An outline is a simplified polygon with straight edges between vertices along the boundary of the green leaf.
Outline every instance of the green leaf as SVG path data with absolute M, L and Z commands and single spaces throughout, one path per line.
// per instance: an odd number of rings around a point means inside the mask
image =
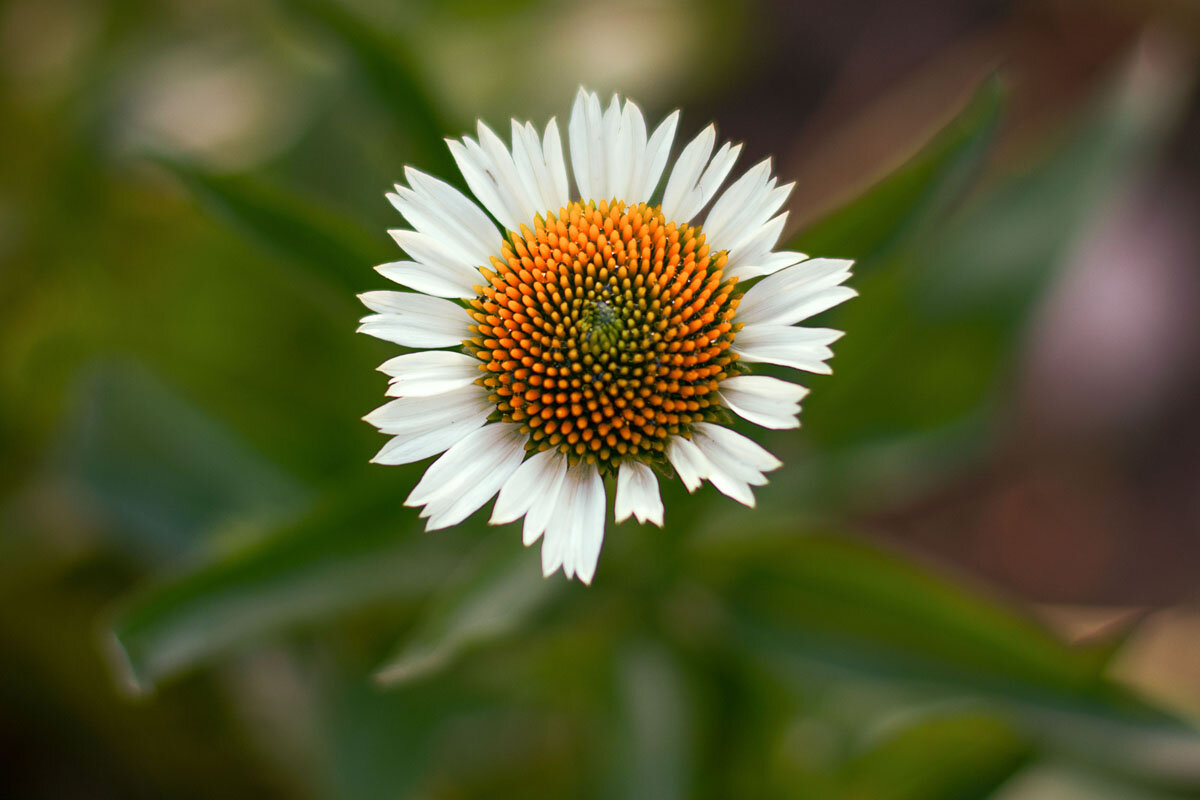
M 984 800 L 1030 762 L 1035 752 L 1031 743 L 1003 719 L 977 712 L 925 718 L 889 736 L 849 762 L 844 769 L 842 799 L 847 800 Z
M 949 579 L 854 537 L 827 535 L 746 536 L 714 538 L 698 545 L 696 569 L 707 573 L 729 598 L 750 640 L 776 655 L 812 660 L 894 679 L 932 680 L 1021 704 L 1060 704 L 1063 708 L 1096 710 L 1133 719 L 1159 721 L 1163 718 L 1114 689 L 1102 675 L 1110 654 L 1106 648 L 1071 647 L 1060 641 L 1035 620 L 976 587 Z
M 118 611 L 110 628 L 113 662 L 128 688 L 136 692 L 149 692 L 157 682 L 203 660 L 288 627 L 312 620 L 326 619 L 376 601 L 418 598 L 438 584 L 454 563 L 452 535 L 424 536 L 414 531 L 411 511 L 403 509 L 393 473 L 381 476 L 373 471 L 354 477 L 331 493 L 330 499 L 296 521 L 245 550 L 139 594 Z
M 71 480 L 114 521 L 113 535 L 140 553 L 161 558 L 177 558 L 193 551 L 200 537 L 229 524 L 244 526 L 269 523 L 295 511 L 308 501 L 308 490 L 252 450 L 235 433 L 190 404 L 137 365 L 118 362 L 93 365 L 80 382 L 75 407 L 60 438 L 58 457 Z
M 432 599 L 430 607 L 414 633 L 392 657 L 376 672 L 376 680 L 385 685 L 403 684 L 429 675 L 449 666 L 467 650 L 511 635 L 560 590 L 562 581 L 544 579 L 538 564 L 536 551 L 523 549 L 516 537 L 505 536 L 493 538 L 459 574 L 458 578 Z
M 812 495 L 845 502 L 889 494 L 912 475 L 931 476 L 980 452 L 992 425 L 995 398 L 1010 369 L 1026 323 L 1041 294 L 1106 201 L 1126 190 L 1140 165 L 1160 146 L 1181 99 L 1177 88 L 1164 79 L 1148 81 L 1135 67 L 1098 93 L 1091 106 L 1074 121 L 1058 146 L 1036 161 L 999 176 L 956 213 L 933 224 L 921 224 L 875 266 L 852 281 L 860 296 L 826 316 L 827 323 L 848 333 L 837 344 L 833 378 L 821 382 L 805 405 L 807 436 L 824 454 L 839 459 L 839 469 L 819 473 Z M 891 469 L 879 475 L 879 449 L 889 449 Z
M 913 157 L 866 192 L 803 231 L 787 247 L 808 253 L 861 260 L 884 251 L 918 227 L 944 214 L 961 195 L 974 177 L 989 152 L 1002 115 L 1006 93 L 1001 77 L 994 74 L 981 84 L 963 110 Z
M 159 160 L 161 164 L 179 178 L 201 203 L 214 214 L 290 262 L 304 266 L 320 278 L 350 292 L 361 290 L 372 266 L 386 261 L 396 255 L 383 236 L 370 235 L 353 223 L 291 193 L 249 177 L 216 175 L 179 161 Z
M 385 32 L 361 18 L 342 4 L 325 0 L 287 0 L 287 5 L 307 17 L 336 39 L 353 59 L 361 75 L 399 131 L 403 132 L 418 151 L 420 162 L 424 168 L 445 176 L 457 175 L 457 169 L 443 140 L 451 131 L 418 69 L 409 45 L 401 39 Z

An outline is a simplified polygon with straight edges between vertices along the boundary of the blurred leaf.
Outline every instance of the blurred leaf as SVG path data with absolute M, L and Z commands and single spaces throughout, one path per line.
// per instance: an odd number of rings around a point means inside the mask
M 859 259 L 876 255 L 917 226 L 945 213 L 956 199 L 961 196 L 989 152 L 998 127 L 1007 93 L 999 74 L 994 74 L 981 83 L 963 110 L 914 156 L 889 175 L 855 199 L 809 227 L 788 244 L 788 248 L 818 255 Z
M 893 734 L 852 760 L 844 770 L 844 800 L 985 800 L 1028 763 L 1034 754 L 1034 746 L 1002 719 L 976 712 L 923 719 Z
M 1020 333 L 1039 297 L 1104 201 L 1125 188 L 1147 156 L 1158 150 L 1182 96 L 1168 77 L 1148 77 L 1137 63 L 1103 90 L 1054 151 L 978 194 L 964 210 L 893 249 L 882 264 L 852 281 L 861 296 L 826 317 L 831 326 L 848 332 L 836 347 L 835 376 L 814 392 L 804 408 L 809 440 L 838 461 L 837 467 L 817 474 L 813 496 L 842 499 L 891 494 L 891 487 L 960 463 L 962 454 L 978 450 L 990 428 L 993 401 L 1021 341 Z M 879 469 L 878 451 L 894 445 L 885 471 Z M 951 457 L 948 463 L 926 460 L 921 454 Z
M 251 178 L 216 175 L 179 161 L 159 160 L 161 164 L 179 178 L 204 206 L 216 215 L 290 262 L 303 265 L 319 277 L 349 292 L 361 291 L 371 266 L 387 261 L 394 253 L 383 237 L 367 234 L 353 223 L 299 197 Z
M 67 423 L 57 451 L 73 481 L 115 519 L 114 535 L 134 538 L 135 548 L 162 557 L 178 557 L 192 548 L 198 537 L 227 524 L 258 525 L 294 512 L 307 500 L 307 490 L 253 451 L 231 431 L 192 406 L 141 369 L 129 364 L 96 365 L 80 384 L 75 412 Z
M 412 531 L 411 512 L 402 508 L 393 477 L 372 471 L 354 478 L 313 511 L 246 550 L 167 583 L 146 590 L 126 604 L 111 627 L 114 663 L 128 687 L 137 692 L 151 691 L 155 683 L 206 658 L 302 622 L 329 617 L 385 598 L 417 598 L 439 583 L 452 564 L 452 536 L 419 536 Z
M 1106 648 L 1070 647 L 1051 635 L 1041 625 L 994 598 L 864 542 L 844 536 L 782 535 L 717 539 L 700 546 L 698 569 L 710 572 L 736 608 L 746 635 L 767 650 L 894 678 L 932 680 L 1021 703 L 1094 711 L 1144 722 L 1175 724 L 1169 719 L 1117 691 L 1101 674 L 1109 656 Z
M 621 723 L 617 728 L 609 766 L 616 782 L 608 794 L 614 798 L 664 800 L 696 796 L 692 775 L 695 769 L 692 737 L 696 720 L 682 667 L 668 650 L 652 642 L 637 642 L 621 655 L 617 663 L 618 694 L 617 709 Z
M 482 548 L 453 582 L 431 600 L 430 607 L 416 630 L 395 655 L 376 671 L 376 680 L 386 685 L 403 684 L 426 676 L 450 665 L 468 649 L 509 636 L 561 589 L 562 581 L 544 579 L 537 563 L 536 549 L 526 550 L 515 536 L 496 536 Z
M 445 122 L 425 79 L 420 75 L 410 47 L 401 39 L 374 26 L 340 3 L 327 0 L 286 0 L 285 4 L 316 22 L 328 33 L 335 37 L 353 59 L 366 83 L 378 98 L 384 110 L 393 120 L 398 130 L 403 131 L 419 151 L 422 168 L 444 176 L 457 176 L 458 171 L 443 140 L 451 131 Z

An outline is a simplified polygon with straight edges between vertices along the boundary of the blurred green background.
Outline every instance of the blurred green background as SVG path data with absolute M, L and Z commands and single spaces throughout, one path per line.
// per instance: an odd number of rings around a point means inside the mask
M 1200 12 L 1186 0 L 683 2 L 220 0 L 5 0 L 0 18 L 0 798 L 774 798 L 1074 800 L 1200 797 L 1200 272 L 1200 97 L 1193 82 Z M 489 530 L 481 513 L 457 529 L 428 535 L 402 501 L 424 466 L 369 467 L 383 438 L 359 419 L 382 401 L 385 379 L 374 370 L 395 348 L 355 333 L 358 291 L 386 287 L 370 266 L 399 257 L 384 230 L 400 222 L 382 196 L 408 163 L 459 182 L 440 137 L 511 117 L 564 120 L 577 85 L 632 95 L 653 118 L 683 107 L 680 140 L 715 119 L 722 136 L 747 142 L 743 167 L 772 152 L 783 180 L 796 180 L 788 238 L 808 254 L 855 258 L 858 298 L 821 321 L 849 332 L 836 348 L 833 377 L 813 377 L 800 431 L 754 433 L 786 462 L 748 511 L 706 487 L 694 496 L 666 484 L 667 529 L 610 526 L 594 587 L 541 578 L 537 549 L 523 550 L 515 526 Z

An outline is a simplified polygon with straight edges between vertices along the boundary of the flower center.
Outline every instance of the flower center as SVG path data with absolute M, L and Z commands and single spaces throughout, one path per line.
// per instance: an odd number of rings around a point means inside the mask
M 722 380 L 740 371 L 730 347 L 738 328 L 732 321 L 741 295 L 734 293 L 736 279 L 723 280 L 726 252 L 711 253 L 699 228 L 667 221 L 657 206 L 576 202 L 534 221 L 534 229 L 508 234 L 502 253 L 483 274 L 489 285 L 479 287 L 467 313 L 476 321 L 466 350 L 486 364 L 483 381 L 502 420 L 520 424 L 528 434 L 530 451 L 558 448 L 574 462 L 594 463 L 604 472 L 614 472 L 622 458 L 662 462 L 669 437 L 689 433 L 694 422 L 725 419 L 715 394 Z

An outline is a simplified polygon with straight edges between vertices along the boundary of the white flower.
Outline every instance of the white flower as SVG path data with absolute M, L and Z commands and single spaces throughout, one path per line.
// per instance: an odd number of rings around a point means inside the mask
M 377 270 L 411 292 L 369 291 L 360 298 L 375 313 L 362 319 L 361 331 L 415 350 L 383 363 L 392 400 L 365 418 L 392 438 L 372 460 L 384 464 L 406 464 L 439 454 L 405 502 L 422 509 L 429 530 L 457 525 L 498 494 L 492 524 L 524 520 L 524 544 L 542 539 L 543 570 L 592 581 L 605 530 L 606 478 L 616 478 L 615 518 L 664 524 L 657 474 L 676 473 L 690 492 L 707 479 L 722 493 L 748 506 L 779 460 L 729 426 L 734 415 L 769 429 L 795 428 L 805 387 L 749 372 L 754 361 L 825 374 L 838 331 L 794 325 L 855 295 L 844 283 L 852 263 L 774 250 L 788 214 L 781 211 L 793 185 L 776 186 L 769 159 L 752 166 L 722 191 L 742 146 L 716 143 L 715 127 L 707 127 L 669 164 L 678 110 L 650 132 L 638 107 L 615 96 L 605 110 L 596 95 L 579 90 L 568 127 L 569 174 L 557 123 L 552 119 L 540 136 L 531 123 L 512 122 L 511 147 L 480 121 L 477 136 L 448 144 L 476 200 L 413 168 L 388 198 L 413 228 L 390 232 L 412 259 L 377 266 Z

